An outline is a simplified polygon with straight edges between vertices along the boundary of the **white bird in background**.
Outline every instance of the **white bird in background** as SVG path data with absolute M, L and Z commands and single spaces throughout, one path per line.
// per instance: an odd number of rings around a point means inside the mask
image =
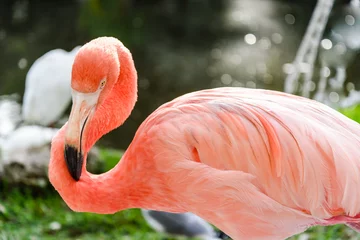
M 0 99 L 0 139 L 4 138 L 14 131 L 18 125 L 21 121 L 21 107 L 19 103 L 16 100 L 14 96 L 9 96 L 5 95 L 7 96 L 1 96 Z
M 41 176 L 46 176 L 46 167 L 50 158 L 50 144 L 53 137 L 57 132 L 59 130 L 55 128 L 48 128 L 40 126 L 22 126 L 13 132 L 6 138 L 2 142 L 0 146 L 1 148 L 2 167 L 0 164 L 0 172 L 4 171 L 3 167 L 9 165 L 16 163 L 17 165 L 22 166 L 22 172 L 16 171 L 16 174 L 12 174 L 12 178 L 19 178 L 14 180 L 18 180 L 28 173 L 30 173 Z
M 2 165 L 3 167 L 2 159 L 3 151 L 3 147 L 6 141 L 6 137 L 10 135 L 16 128 L 21 121 L 21 108 L 20 104 L 15 100 L 16 96 L 11 96 L 5 95 L 7 96 L 1 96 L 0 99 L 0 154 L 0 174 L 2 171 Z
M 204 240 L 213 240 L 222 239 L 217 237 L 218 235 L 212 226 L 207 222 L 201 218 L 194 214 L 190 213 L 172 213 L 157 211 L 141 209 L 142 214 L 148 225 L 158 232 L 159 232 L 174 236 L 196 238 Z
M 72 66 L 76 54 L 80 48 L 79 45 L 69 52 L 61 49 L 55 49 L 46 53 L 35 61 L 29 70 L 26 77 L 25 90 L 22 108 L 22 116 L 25 123 L 47 126 L 55 123 L 62 115 L 71 102 L 71 95 L 70 86 Z
M 76 54 L 80 48 L 79 45 L 69 52 L 61 49 L 55 49 L 46 53 L 35 61 L 27 73 L 22 108 L 22 114 L 20 104 L 10 97 L 5 96 L 0 100 L 0 174 L 4 172 L 5 167 L 14 164 L 21 166 L 22 170 L 21 172 L 14 170 L 11 177 L 20 178 L 29 173 L 42 175 L 46 176 L 46 172 L 42 174 L 40 171 L 45 171 L 50 157 L 50 145 L 52 137 L 59 129 L 43 127 L 57 122 L 69 105 L 71 100 L 70 86 L 72 66 Z M 22 126 L 18 127 L 22 121 L 26 124 L 34 124 L 31 126 Z

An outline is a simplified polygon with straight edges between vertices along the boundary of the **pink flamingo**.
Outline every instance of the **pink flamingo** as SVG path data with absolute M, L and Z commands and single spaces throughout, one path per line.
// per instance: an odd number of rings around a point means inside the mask
M 89 150 L 100 137 L 123 123 L 130 114 L 137 100 L 137 75 L 131 53 L 118 39 L 107 37 L 101 37 L 88 43 L 81 48 L 74 61 L 71 81 L 73 104 L 69 120 L 53 139 L 49 169 L 50 181 L 70 208 L 75 211 L 109 214 L 128 208 L 140 208 L 171 212 L 191 212 L 214 224 L 234 239 L 283 239 L 304 231 L 311 226 L 345 223 L 356 230 L 360 230 L 360 128 L 358 124 L 325 105 L 305 98 L 274 91 L 238 88 L 220 88 L 189 93 L 161 106 L 142 123 L 129 147 L 116 167 L 106 173 L 94 175 L 86 171 L 86 157 Z

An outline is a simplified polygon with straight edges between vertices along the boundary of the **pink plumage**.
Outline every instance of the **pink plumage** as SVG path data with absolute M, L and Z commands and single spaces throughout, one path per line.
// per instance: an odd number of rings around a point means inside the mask
M 93 144 L 104 134 L 120 125 L 129 115 L 136 101 L 136 71 L 129 51 L 115 38 L 99 38 L 83 46 L 74 62 L 72 84 L 75 100 L 69 123 L 63 127 L 53 141 L 49 173 L 49 179 L 65 201 L 73 210 L 103 213 L 111 213 L 133 207 L 174 212 L 192 212 L 214 224 L 234 239 L 284 239 L 301 232 L 314 225 L 328 225 L 347 222 L 352 228 L 359 230 L 360 200 L 360 128 L 358 124 L 325 105 L 308 99 L 275 91 L 238 88 L 218 88 L 189 93 L 161 106 L 141 124 L 131 144 L 118 165 L 109 172 L 99 175 L 94 175 L 86 171 L 86 154 Z M 102 80 L 108 81 L 104 88 Z

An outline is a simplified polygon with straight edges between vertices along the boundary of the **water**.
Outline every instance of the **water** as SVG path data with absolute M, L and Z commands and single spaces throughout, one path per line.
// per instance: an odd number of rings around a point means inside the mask
M 219 1 L 215 0 L 161 1 L 142 1 L 138 0 L 116 1 L 105 0 L 71 1 L 29 1 L 0 1 L 0 95 L 14 93 L 23 94 L 26 73 L 33 62 L 47 51 L 56 48 L 71 50 L 74 46 L 83 44 L 96 37 L 105 35 L 117 37 L 132 51 L 139 76 L 139 99 L 131 116 L 122 127 L 102 138 L 102 144 L 118 148 L 127 148 L 139 124 L 154 110 L 163 103 L 190 91 L 220 86 L 251 87 L 282 90 L 284 82 L 283 64 L 292 62 L 311 15 L 315 1 L 255 0 L 235 0 Z M 348 77 L 354 80 L 359 70 L 352 66 Z

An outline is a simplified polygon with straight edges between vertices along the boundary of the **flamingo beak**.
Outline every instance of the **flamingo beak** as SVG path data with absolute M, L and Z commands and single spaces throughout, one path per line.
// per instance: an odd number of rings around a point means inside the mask
M 83 93 L 72 90 L 72 97 L 73 103 L 70 115 L 68 122 L 67 127 L 65 138 L 65 148 L 64 152 L 66 164 L 67 164 L 68 170 L 72 178 L 77 182 L 80 178 L 83 164 L 84 160 L 83 149 L 84 148 L 83 141 L 83 135 L 86 124 L 89 118 L 92 114 L 98 100 L 99 96 L 99 92 L 89 93 Z

